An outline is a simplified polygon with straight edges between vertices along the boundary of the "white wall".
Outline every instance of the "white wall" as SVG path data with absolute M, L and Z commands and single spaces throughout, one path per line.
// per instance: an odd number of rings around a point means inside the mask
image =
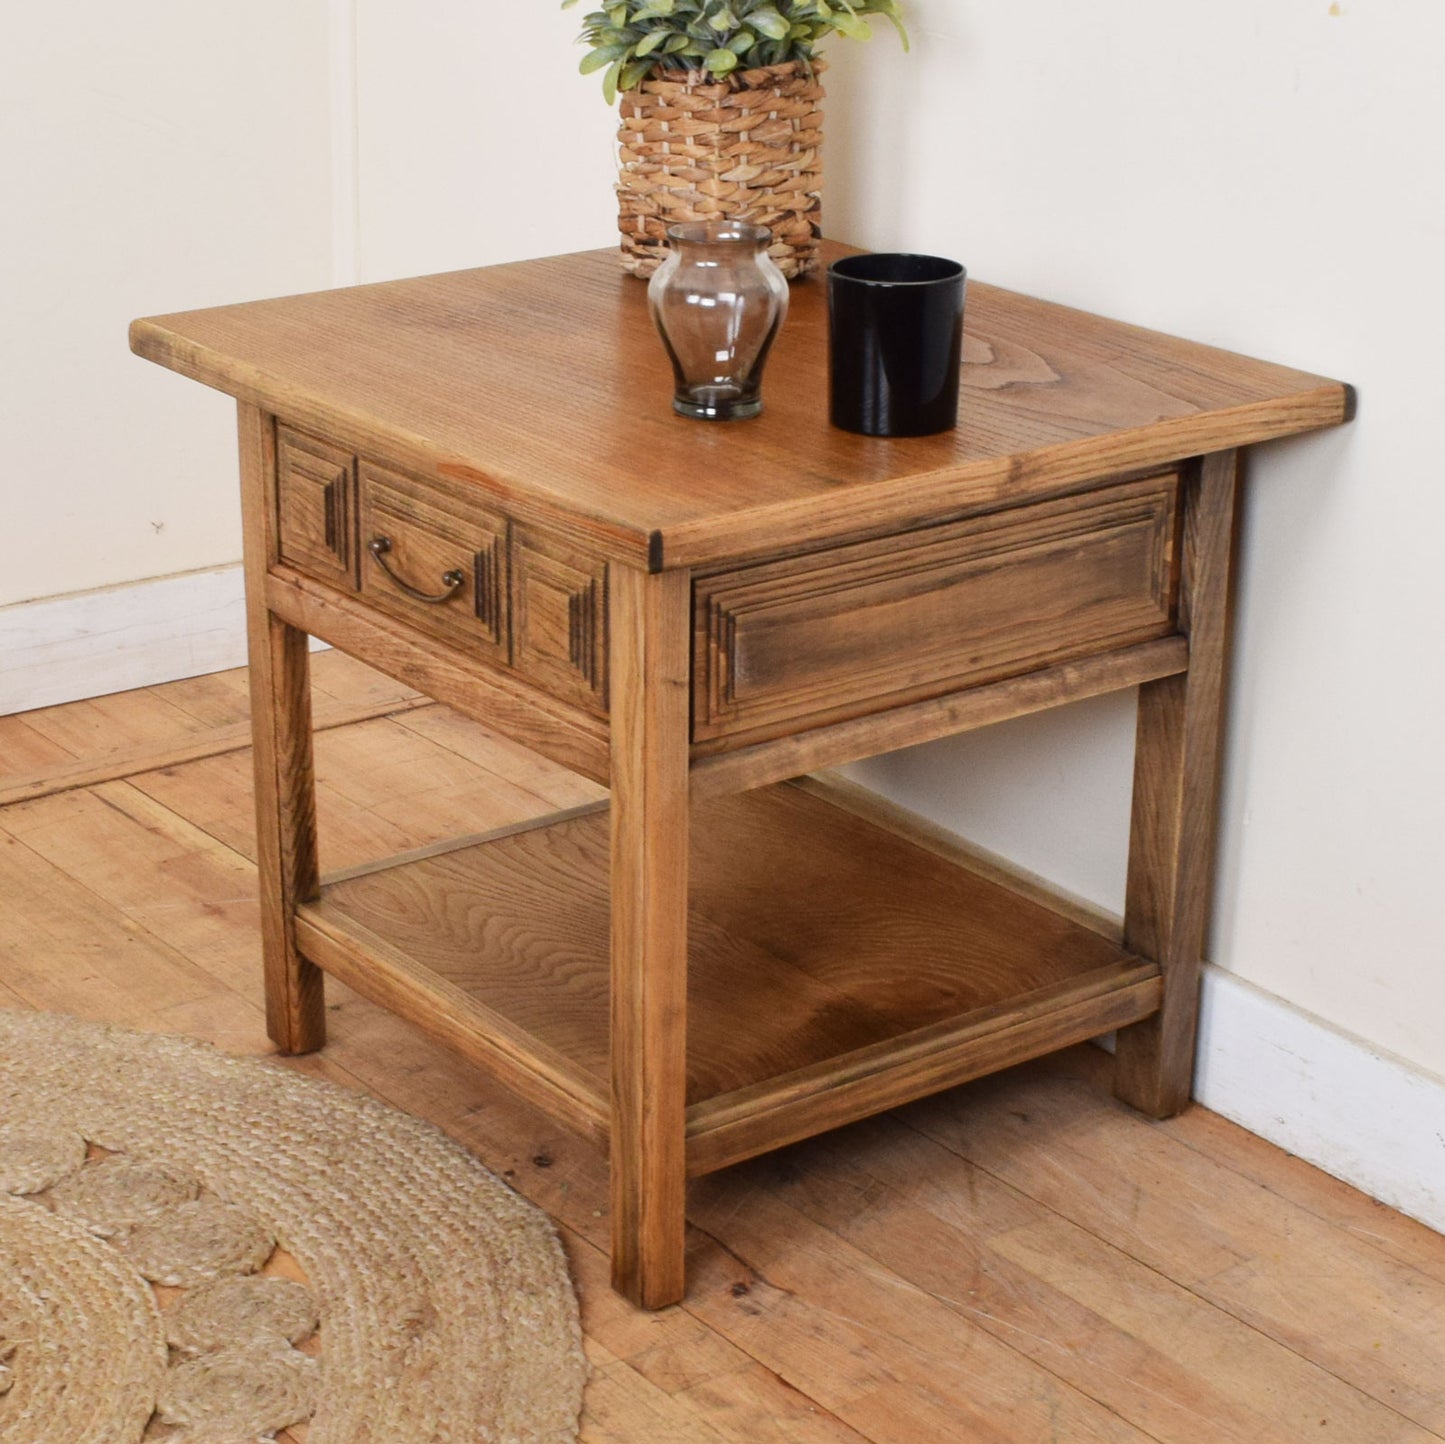
M 1256 449 L 1250 470 L 1213 960 L 1246 984 L 1439 1078 L 1445 1075 L 1445 891 L 1438 883 L 1445 790 L 1438 718 L 1445 703 L 1435 542 L 1445 518 L 1433 438 L 1441 373 L 1435 332 L 1445 318 L 1444 90 L 1437 78 L 1445 21 L 1439 0 L 908 0 L 916 46 L 906 58 L 886 32 L 867 48 L 835 44 L 830 79 L 828 230 L 858 243 L 956 254 L 978 277 L 1356 382 L 1360 419 L 1340 431 Z M 592 80 L 576 76 L 575 11 L 469 0 L 262 0 L 234 14 L 182 0 L 80 1 L 56 21 L 11 16 L 0 55 L 7 218 L 0 240 L 6 286 L 0 464 L 10 530 L 0 602 L 209 565 L 237 557 L 230 406 L 126 355 L 124 325 L 133 314 L 611 243 L 611 119 Z M 1107 698 L 868 764 L 860 775 L 971 837 L 1108 906 L 1122 896 L 1132 720 L 1128 697 Z M 1235 1083 L 1252 1065 L 1225 1045 Z
M 254 0 L 243 6 L 197 4 L 190 0 L 78 0 L 62 7 L 7 5 L 0 54 L 0 285 L 0 486 L 6 525 L 0 604 L 230 562 L 240 555 L 234 456 L 234 407 L 129 355 L 127 323 L 140 315 L 324 285 L 330 281 L 330 151 L 326 13 L 323 0 Z
M 613 137 L 617 123 L 601 99 L 599 82 L 576 73 L 582 51 L 573 47 L 580 11 L 562 12 L 554 0 L 528 1 L 503 7 L 476 0 L 341 0 L 354 6 L 358 117 L 357 169 L 358 265 L 361 280 L 419 274 L 609 245 L 615 232 Z
M 829 229 L 877 248 L 939 249 L 991 281 L 1357 383 L 1360 417 L 1341 431 L 1257 448 L 1249 472 L 1217 911 L 1209 951 L 1219 965 L 1372 1044 L 1445 1077 L 1445 894 L 1440 819 L 1445 813 L 1445 665 L 1437 539 L 1445 525 L 1445 495 L 1434 445 L 1444 380 L 1436 333 L 1445 322 L 1444 88 L 1439 82 L 1445 11 L 1436 0 L 1172 0 L 1016 0 L 912 0 L 916 52 L 905 58 L 882 36 L 866 52 L 837 45 L 831 81 Z M 1121 904 L 1131 717 L 1121 699 L 1106 699 L 868 765 L 860 774 L 979 841 L 1114 908 Z

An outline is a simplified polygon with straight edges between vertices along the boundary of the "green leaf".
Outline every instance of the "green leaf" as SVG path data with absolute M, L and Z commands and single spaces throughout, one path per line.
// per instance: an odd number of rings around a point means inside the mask
M 744 56 L 749 67 L 794 62 L 809 68 L 817 44 L 834 34 L 857 40 L 868 39 L 872 31 L 868 17 L 883 15 L 896 30 L 905 50 L 910 46 L 900 0 L 590 0 L 595 7 L 581 19 L 579 40 L 589 54 L 578 66 L 583 73 L 604 72 L 604 93 L 611 99 L 660 67 L 705 68 L 715 75 L 729 74 Z M 560 0 L 564 9 L 578 7 L 581 0 Z
M 772 40 L 781 40 L 787 37 L 791 28 L 789 23 L 774 7 L 766 6 L 753 12 L 747 17 L 747 21 L 756 31 Z
M 634 61 L 622 67 L 618 81 L 618 90 L 624 92 L 633 88 L 643 80 L 653 70 L 653 63 L 649 61 Z
M 616 103 L 618 80 L 623 64 L 620 59 L 614 61 L 605 73 L 603 80 L 603 92 L 606 103 L 610 106 Z
M 898 34 L 905 53 L 910 50 L 910 42 L 898 0 L 870 0 L 869 9 L 886 17 Z
M 579 73 L 590 74 L 626 55 L 630 47 L 623 45 L 608 45 L 593 50 L 583 58 L 579 65 Z

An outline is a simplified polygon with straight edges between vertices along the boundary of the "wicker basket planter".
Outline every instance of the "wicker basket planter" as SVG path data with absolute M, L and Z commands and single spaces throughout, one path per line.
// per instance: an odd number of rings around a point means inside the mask
M 695 71 L 676 77 L 655 77 L 622 94 L 618 193 L 624 267 L 640 277 L 650 276 L 667 253 L 666 228 L 676 222 L 720 218 L 746 220 L 773 230 L 770 254 L 788 279 L 803 275 L 816 267 L 821 211 L 822 63 L 815 61 L 809 71 L 796 62 L 734 73 L 723 79 Z

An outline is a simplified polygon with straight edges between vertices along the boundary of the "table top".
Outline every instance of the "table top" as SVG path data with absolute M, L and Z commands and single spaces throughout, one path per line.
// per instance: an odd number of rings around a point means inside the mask
M 673 414 L 671 370 L 647 312 L 645 285 L 622 271 L 615 251 L 605 250 L 136 320 L 130 342 L 137 354 L 327 436 L 466 485 L 522 517 L 563 524 L 607 555 L 653 568 L 712 564 L 791 546 L 913 524 L 1064 492 L 1092 479 L 1341 423 L 1353 413 L 1353 392 L 1344 384 L 976 283 L 968 285 L 960 421 L 956 431 L 919 439 L 862 438 L 828 424 L 825 284 L 819 276 L 792 285 L 790 313 L 766 369 L 761 418 L 709 424 Z M 829 243 L 825 260 L 850 249 Z

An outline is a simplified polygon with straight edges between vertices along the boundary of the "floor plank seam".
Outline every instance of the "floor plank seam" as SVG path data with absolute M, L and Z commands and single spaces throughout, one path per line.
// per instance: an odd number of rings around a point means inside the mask
M 249 724 L 241 723 L 213 729 L 211 740 L 201 737 L 152 749 L 119 751 L 108 761 L 104 754 L 92 761 L 81 757 L 31 774 L 0 775 L 0 808 L 75 791 L 152 772 L 249 749 L 251 742 Z M 326 732 L 368 721 L 389 719 L 436 704 L 425 698 L 383 704 L 386 710 L 366 710 L 337 718 L 319 717 L 314 725 L 317 732 Z
M 1287 1338 L 1281 1337 L 1258 1321 L 1239 1312 L 1222 1299 L 1212 1297 L 1195 1285 L 1164 1273 L 1158 1266 L 1081 1221 L 1057 1210 L 1025 1189 L 969 1158 L 946 1140 L 917 1127 L 912 1121 L 894 1113 L 894 1117 L 920 1136 L 952 1153 L 1001 1186 L 1021 1194 L 1047 1213 L 1086 1234 L 1105 1247 L 1117 1252 L 1158 1279 L 1189 1294 L 1203 1304 L 1227 1316 L 1254 1334 L 1287 1352 L 1307 1366 L 1320 1371 L 1345 1388 L 1385 1410 L 1404 1423 L 1421 1430 L 1432 1438 L 1444 1438 L 1424 1423 L 1362 1384 L 1351 1381 L 1305 1353 Z M 1252 1183 L 1245 1174 L 1236 1175 Z
M 552 1123 L 524 1106 L 503 1110 L 502 1091 L 332 981 L 333 1048 L 288 1059 L 270 1049 L 244 965 L 256 864 L 245 853 L 243 759 L 219 762 L 161 783 L 173 747 L 146 749 L 161 763 L 56 789 L 76 800 L 0 799 L 0 836 L 12 844 L 20 930 L 0 955 L 0 1006 L 76 1011 L 127 1026 L 209 1034 L 227 1051 L 269 1056 L 288 1071 L 328 1078 L 431 1120 L 553 1215 L 583 1280 L 599 1391 L 580 1438 L 832 1444 L 971 1437 L 973 1428 L 1016 1442 L 1081 1437 L 1158 1443 L 1335 1435 L 1370 1444 L 1405 1438 L 1444 1444 L 1442 1397 L 1429 1362 L 1445 1257 L 1400 1227 L 1371 1234 L 1369 1204 L 1322 1175 L 1318 1186 L 1291 1161 L 1208 1114 L 1182 1126 L 1145 1120 L 1107 1097 L 1108 1060 L 1084 1049 L 978 1095 L 982 1137 L 951 1104 L 887 1110 L 877 1121 L 898 1134 L 868 1132 L 801 1159 L 802 1176 L 761 1168 L 700 1181 L 688 1230 L 698 1271 L 695 1295 L 655 1317 L 625 1312 L 606 1288 L 606 1161 L 551 1138 Z M 438 777 L 470 769 L 478 796 L 507 771 L 487 748 L 487 731 L 408 716 L 427 702 L 358 713 L 324 728 L 361 727 L 347 758 L 390 757 L 388 728 L 372 736 L 362 724 L 385 720 L 426 744 Z M 366 856 L 372 791 L 326 798 L 348 829 L 339 847 Z M 1137 1161 L 1133 1172 L 1112 1182 L 1086 1167 L 1083 1150 L 1096 1141 Z M 539 765 L 510 785 L 547 808 L 568 783 Z M 893 1176 L 897 1161 L 946 1170 L 946 1192 L 934 1197 Z M 1214 1188 L 1234 1220 L 1181 1253 L 1176 1231 L 1207 1223 Z M 413 779 L 419 838 L 447 808 L 423 789 L 427 769 Z M 541 1151 L 570 1161 L 573 1203 L 556 1170 L 532 1175 L 523 1162 Z M 1019 1215 L 1043 1232 L 1007 1246 L 990 1223 Z M 966 1204 L 975 1176 L 982 1197 L 1013 1195 L 1003 1216 Z M 866 1212 L 822 1190 L 881 1187 Z M 202 713 L 226 717 L 225 698 L 196 691 Z M 950 1240 L 963 1257 L 944 1270 L 930 1264 Z M 1083 1143 L 1068 1132 L 1074 1121 L 1096 1129 Z M 242 744 L 187 760 L 243 752 Z M 1088 1276 L 1071 1284 L 1070 1259 Z
M 493 771 L 445 741 L 409 725 L 403 715 L 398 723 L 400 727 L 490 777 L 496 777 L 501 781 L 535 799 L 542 807 L 553 808 L 557 806 L 555 801 L 534 791 L 530 786 Z M 605 794 L 607 790 L 599 784 L 594 784 Z M 407 709 L 411 711 L 426 709 Z
M 1200 1146 L 1169 1126 L 1172 1120 L 1140 1119 L 1152 1129 L 1199 1157 L 1228 1171 L 1247 1183 L 1264 1190 L 1287 1206 L 1299 1209 L 1323 1226 L 1344 1231 L 1386 1260 L 1398 1264 L 1401 1260 L 1389 1237 L 1320 1211 L 1303 1198 L 1284 1192 L 1247 1170 L 1232 1164 L 1217 1152 Z M 1356 1189 L 1376 1207 L 1411 1222 L 1433 1237 L 1440 1237 L 1427 1225 L 1399 1214 L 1377 1198 Z M 1280 1148 L 1288 1158 L 1336 1183 L 1341 1182 L 1298 1156 Z M 1445 1269 L 1431 1271 L 1430 1276 L 1445 1283 Z

